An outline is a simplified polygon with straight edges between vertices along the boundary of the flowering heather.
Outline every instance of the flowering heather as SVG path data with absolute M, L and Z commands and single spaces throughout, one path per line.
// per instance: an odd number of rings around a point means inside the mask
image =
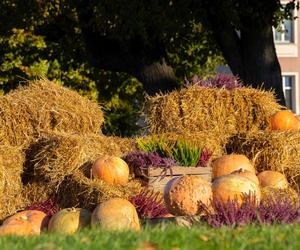
M 171 158 L 162 157 L 157 153 L 154 152 L 148 153 L 140 151 L 136 151 L 128 154 L 124 157 L 123 158 L 131 168 L 140 170 L 142 174 L 145 174 L 145 170 L 146 170 L 150 167 L 161 168 L 162 170 L 162 177 L 166 176 L 168 169 L 172 175 L 172 167 L 178 165 L 176 161 Z
M 197 167 L 207 167 L 209 161 L 212 155 L 212 152 L 206 148 L 203 148 L 202 152 L 201 153 L 199 161 L 197 165 Z
M 237 200 L 228 200 L 226 203 L 222 202 L 212 202 L 213 209 L 209 208 L 202 204 L 201 207 L 204 215 L 202 219 L 206 222 L 213 227 L 229 226 L 232 227 L 239 226 L 247 224 L 271 224 L 288 223 L 288 224 L 300 221 L 300 207 L 295 205 L 290 199 L 280 196 L 261 201 L 259 205 L 255 203 L 255 197 L 250 195 L 245 195 L 243 204 L 239 207 Z
M 31 205 L 26 208 L 28 210 L 36 210 L 41 211 L 45 213 L 50 217 L 59 211 L 60 209 L 55 199 L 51 198 L 48 199 L 44 201 L 38 202 Z
M 144 190 L 135 196 L 129 198 L 129 201 L 135 206 L 140 217 L 145 218 L 156 218 L 161 217 L 169 213 L 168 212 L 168 211 L 164 205 L 163 198 L 160 194 L 159 192 L 155 192 L 152 190 L 148 189 L 144 189 Z
M 197 85 L 205 87 L 225 88 L 229 90 L 242 87 L 242 83 L 240 79 L 236 76 L 229 74 L 217 74 L 215 77 L 205 80 L 196 75 L 192 77 L 192 78 L 189 82 L 189 80 L 185 78 L 185 84 L 186 86 L 193 85 Z

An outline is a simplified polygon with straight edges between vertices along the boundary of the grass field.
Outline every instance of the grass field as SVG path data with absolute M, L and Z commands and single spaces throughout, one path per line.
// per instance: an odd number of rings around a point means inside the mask
M 250 226 L 233 229 L 226 228 L 214 229 L 205 225 L 200 226 L 189 229 L 170 225 L 151 228 L 145 228 L 141 233 L 127 232 L 106 232 L 99 229 L 85 229 L 72 236 L 67 236 L 45 233 L 38 237 L 30 237 L 26 238 L 18 237 L 0 237 L 0 250 L 15 250 L 19 249 L 26 250 L 61 250 L 68 249 L 75 250 L 80 249 L 84 250 L 117 249 L 134 249 L 139 250 L 170 249 L 174 250 L 185 249 L 206 249 L 204 250 L 216 249 L 220 250 L 227 249 L 250 249 L 248 250 L 269 249 L 275 250 L 284 249 L 300 249 L 300 224 L 296 225 L 258 226 Z

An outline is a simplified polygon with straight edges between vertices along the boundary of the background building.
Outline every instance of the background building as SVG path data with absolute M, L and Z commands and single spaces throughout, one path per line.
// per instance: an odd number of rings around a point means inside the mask
M 274 29 L 274 38 L 277 55 L 280 63 L 282 73 L 283 81 L 283 88 L 286 100 L 287 107 L 291 109 L 295 114 L 300 114 L 300 102 L 299 97 L 300 93 L 299 84 L 300 60 L 299 53 L 299 38 L 300 33 L 299 29 L 300 27 L 298 17 L 294 20 L 285 20 L 281 26 L 279 31 Z M 298 11 L 294 9 L 294 16 L 298 16 Z

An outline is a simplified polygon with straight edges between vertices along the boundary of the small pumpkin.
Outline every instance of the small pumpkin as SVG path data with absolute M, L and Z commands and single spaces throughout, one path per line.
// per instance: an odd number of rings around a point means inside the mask
M 257 185 L 259 185 L 259 180 L 257 176 L 258 175 L 256 175 L 252 172 L 248 170 L 242 169 L 238 169 L 240 170 L 233 171 L 232 174 L 236 174 L 240 176 L 243 176 L 248 178 L 252 181 Z
M 66 208 L 61 210 L 52 216 L 49 222 L 48 227 L 48 231 L 51 232 L 56 232 L 66 234 L 73 234 L 79 230 L 80 229 L 89 225 L 90 225 L 91 219 L 91 213 L 89 210 L 81 208 Z
M 164 190 L 164 198 L 165 204 L 169 212 L 174 215 L 197 215 L 200 211 L 202 203 L 208 207 L 210 207 L 212 196 L 212 191 L 210 183 L 200 176 L 183 176 L 171 179 L 167 184 Z
M 26 211 L 19 212 L 11 216 L 5 220 L 0 228 L 0 235 L 10 235 L 25 236 L 40 235 L 41 231 L 47 228 L 47 226 L 49 221 L 49 217 L 43 212 L 36 210 L 24 210 Z
M 294 114 L 291 111 L 287 110 L 281 110 L 272 115 L 270 119 L 270 128 L 273 130 L 297 130 L 298 128 L 298 121 Z
M 92 176 L 97 179 L 100 179 L 110 184 L 126 184 L 129 180 L 129 167 L 127 163 L 122 159 L 118 157 L 106 155 L 96 160 L 92 167 Z
M 241 169 L 246 170 L 255 174 L 255 169 L 251 162 L 250 161 L 245 155 L 239 154 L 231 154 L 227 155 L 224 155 L 216 159 L 212 162 L 212 180 L 214 180 L 219 177 L 225 175 L 230 174 L 235 171 Z
M 119 198 L 114 198 L 109 200 L 98 205 L 94 210 L 92 214 L 91 223 L 93 226 L 98 225 L 106 229 L 111 230 L 131 230 L 140 231 L 140 224 L 138 216 L 136 209 L 132 203 L 125 199 Z
M 277 171 L 266 170 L 268 171 L 264 171 L 258 174 L 258 177 L 260 184 L 261 187 L 270 187 L 282 189 L 288 188 L 289 184 L 285 175 Z
M 215 180 L 212 184 L 213 202 L 220 202 L 225 203 L 229 200 L 232 201 L 237 200 L 238 205 L 241 206 L 243 202 L 243 198 L 246 193 L 246 195 L 250 194 L 255 196 L 255 200 L 258 205 L 261 199 L 261 193 L 259 185 L 249 179 L 249 178 L 235 174 L 230 174 L 228 175 L 221 176 Z

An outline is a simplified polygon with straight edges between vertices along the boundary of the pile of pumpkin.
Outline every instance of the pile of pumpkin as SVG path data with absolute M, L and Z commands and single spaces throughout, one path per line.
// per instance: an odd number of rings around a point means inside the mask
M 91 213 L 89 210 L 81 208 L 66 208 L 59 211 L 50 218 L 46 213 L 38 210 L 25 210 L 17 213 L 7 218 L 0 227 L 0 235 L 17 235 L 21 236 L 38 235 L 43 231 L 63 233 L 70 234 L 74 233 L 81 228 L 91 225 L 96 225 L 100 224 L 104 228 L 113 230 L 124 229 L 129 229 L 140 230 L 140 225 L 138 215 L 136 210 L 132 203 L 125 199 L 118 198 L 114 198 L 100 204 Z M 125 161 L 118 157 L 110 156 L 103 156 L 94 163 L 91 169 L 93 178 L 101 180 L 111 184 L 126 184 L 129 180 L 129 167 Z
M 165 204 L 169 212 L 173 215 L 199 215 L 202 203 L 209 207 L 212 201 L 218 201 L 225 202 L 236 198 L 240 205 L 243 201 L 243 194 L 253 193 L 258 204 L 261 198 L 261 189 L 268 187 L 283 189 L 288 188 L 288 182 L 284 175 L 278 172 L 272 171 L 265 171 L 256 175 L 255 170 L 249 159 L 245 155 L 232 154 L 222 156 L 212 162 L 212 184 L 207 181 L 200 176 L 186 176 L 176 177 L 169 181 L 166 186 L 164 192 L 164 198 Z M 0 235 L 38 235 L 43 231 L 73 234 L 81 228 L 88 226 L 99 226 L 106 229 L 113 230 L 140 230 L 140 223 L 136 209 L 133 204 L 127 200 L 119 198 L 114 198 L 100 204 L 91 212 L 89 210 L 81 208 L 66 208 L 59 211 L 50 218 L 46 213 L 36 210 L 26 210 L 13 215 L 5 220 L 0 228 Z M 92 176 L 97 179 L 113 184 L 125 184 L 129 178 L 129 165 L 119 157 L 105 156 L 98 159 L 91 168 Z
M 237 201 L 238 205 L 241 206 L 244 200 L 245 194 L 249 194 L 255 197 L 255 202 L 259 205 L 263 194 L 268 193 L 263 190 L 270 189 L 290 189 L 287 179 L 282 173 L 275 171 L 264 171 L 257 174 L 254 167 L 248 158 L 245 155 L 232 154 L 228 155 L 225 155 L 212 162 L 212 184 L 205 180 L 200 176 L 184 176 L 172 179 L 167 185 L 164 192 L 164 200 L 169 212 L 174 215 L 196 215 L 200 213 L 201 208 L 200 204 L 204 204 L 206 207 L 210 207 L 212 202 L 219 202 L 225 204 L 229 201 Z

